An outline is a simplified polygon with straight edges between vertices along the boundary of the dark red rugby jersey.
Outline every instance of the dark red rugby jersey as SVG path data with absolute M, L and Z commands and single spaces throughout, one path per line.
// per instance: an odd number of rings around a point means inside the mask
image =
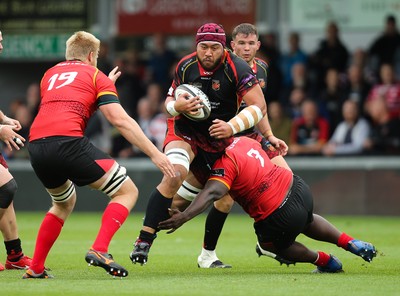
M 114 83 L 103 73 L 93 66 L 77 61 L 66 61 L 58 64 L 46 71 L 41 82 L 41 101 L 38 113 L 31 127 L 30 131 L 29 140 L 32 141 L 40 138 L 52 136 L 83 136 L 88 120 L 100 105 L 111 103 L 119 103 L 116 89 Z
M 262 59 L 256 58 L 254 60 L 254 65 L 253 63 L 252 69 L 254 73 L 255 74 L 263 93 L 265 100 L 268 98 L 266 98 L 267 82 L 267 78 L 268 64 L 264 61 Z M 239 112 L 240 111 L 242 110 L 247 106 L 244 100 L 241 104 Z
M 267 101 L 266 92 L 267 88 L 268 70 L 268 64 L 263 60 L 259 58 L 255 58 L 254 61 L 254 65 L 252 68 L 259 82 L 259 84 L 263 92 L 265 98 Z
M 169 96 L 173 96 L 175 88 L 181 84 L 191 84 L 199 88 L 208 96 L 212 108 L 210 117 L 206 120 L 201 122 L 195 122 L 190 120 L 183 116 L 178 116 L 174 118 L 175 122 L 175 129 L 182 125 L 187 127 L 189 125 L 194 127 L 196 131 L 208 136 L 209 133 L 208 128 L 211 126 L 214 119 L 219 119 L 227 122 L 236 115 L 245 94 L 258 83 L 258 82 L 252 70 L 246 62 L 228 50 L 225 50 L 220 64 L 212 71 L 207 71 L 203 69 L 198 60 L 195 52 L 182 58 L 176 67 L 175 76 L 168 94 Z
M 282 202 L 288 191 L 292 178 L 292 172 L 284 168 L 274 165 L 269 158 L 258 142 L 247 137 L 239 137 L 234 140 L 232 144 L 225 149 L 225 154 L 219 159 L 215 163 L 210 175 L 209 180 L 216 180 L 221 182 L 227 186 L 233 199 L 240 204 L 243 208 L 256 222 L 264 219 L 274 211 Z

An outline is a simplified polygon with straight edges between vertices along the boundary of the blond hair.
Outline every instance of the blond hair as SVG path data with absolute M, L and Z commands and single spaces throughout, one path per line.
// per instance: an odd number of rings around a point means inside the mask
M 77 59 L 82 61 L 86 60 L 91 51 L 93 52 L 97 58 L 100 46 L 100 40 L 90 33 L 83 31 L 78 31 L 73 34 L 66 42 L 66 55 L 65 53 L 66 60 L 72 60 Z

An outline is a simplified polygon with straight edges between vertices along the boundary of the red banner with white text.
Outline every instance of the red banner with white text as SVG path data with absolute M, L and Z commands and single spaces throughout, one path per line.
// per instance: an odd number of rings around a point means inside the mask
M 191 34 L 195 32 L 200 25 L 209 22 L 214 22 L 223 25 L 227 33 L 231 32 L 234 27 L 241 23 L 255 23 L 256 0 L 118 0 L 117 5 L 118 31 L 118 35 L 139 35 L 156 33 L 179 34 Z

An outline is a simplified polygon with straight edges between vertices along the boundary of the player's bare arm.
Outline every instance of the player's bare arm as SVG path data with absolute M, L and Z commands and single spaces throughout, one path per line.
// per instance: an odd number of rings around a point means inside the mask
M 269 123 L 268 117 L 266 114 L 257 125 L 257 127 L 261 134 L 278 150 L 279 150 L 280 155 L 284 156 L 286 155 L 288 151 L 288 147 L 286 143 L 282 140 L 274 136 L 271 127 Z
M 262 91 L 259 85 L 256 85 L 247 92 L 243 98 L 248 106 L 234 117 L 227 123 L 220 120 L 214 120 L 209 129 L 210 135 L 216 138 L 220 138 L 220 139 L 229 137 L 237 133 L 252 127 L 258 123 L 266 114 L 267 108 Z M 227 129 L 229 125 L 230 129 Z
M 227 194 L 229 190 L 222 182 L 214 180 L 208 180 L 204 188 L 197 196 L 192 202 L 186 210 L 182 212 L 176 209 L 170 209 L 171 218 L 168 219 L 159 223 L 159 228 L 166 230 L 171 229 L 166 233 L 172 233 L 177 229 L 183 224 L 206 210 L 211 204 L 213 202 L 220 199 Z
M 99 107 L 101 111 L 112 125 L 116 127 L 119 131 L 131 144 L 136 146 L 147 155 L 148 155 L 154 164 L 160 169 L 162 173 L 170 177 L 175 177 L 175 171 L 172 165 L 165 154 L 158 150 L 156 146 L 147 138 L 140 127 L 135 120 L 128 115 L 121 105 L 116 103 L 109 104 L 103 105 Z

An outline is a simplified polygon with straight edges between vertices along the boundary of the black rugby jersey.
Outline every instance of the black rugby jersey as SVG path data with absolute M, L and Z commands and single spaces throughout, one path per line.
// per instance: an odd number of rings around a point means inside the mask
M 252 69 L 254 73 L 255 74 L 263 93 L 264 97 L 265 101 L 266 100 L 267 80 L 267 78 L 268 64 L 263 60 L 255 57 L 254 62 Z M 252 133 L 256 132 L 256 127 L 252 127 L 248 129 L 237 134 L 236 136 L 246 135 Z M 245 102 L 243 101 L 240 106 L 239 112 L 241 111 L 247 106 Z
M 211 112 L 210 116 L 207 120 L 195 122 L 181 115 L 174 117 L 175 125 L 175 129 L 181 127 L 185 129 L 189 126 L 193 127 L 196 133 L 200 133 L 209 138 L 209 129 L 214 119 L 219 119 L 227 122 L 237 114 L 244 95 L 253 87 L 259 83 L 249 65 L 243 60 L 230 51 L 225 50 L 220 64 L 213 71 L 207 71 L 203 69 L 197 57 L 196 52 L 186 56 L 180 60 L 176 68 L 174 79 L 168 92 L 168 96 L 173 96 L 176 87 L 181 84 L 190 84 L 199 88 L 208 96 L 211 106 Z
M 264 95 L 265 100 L 267 100 L 266 95 L 267 86 L 268 70 L 268 64 L 263 60 L 259 58 L 255 58 L 254 63 L 253 71 L 255 74 Z

